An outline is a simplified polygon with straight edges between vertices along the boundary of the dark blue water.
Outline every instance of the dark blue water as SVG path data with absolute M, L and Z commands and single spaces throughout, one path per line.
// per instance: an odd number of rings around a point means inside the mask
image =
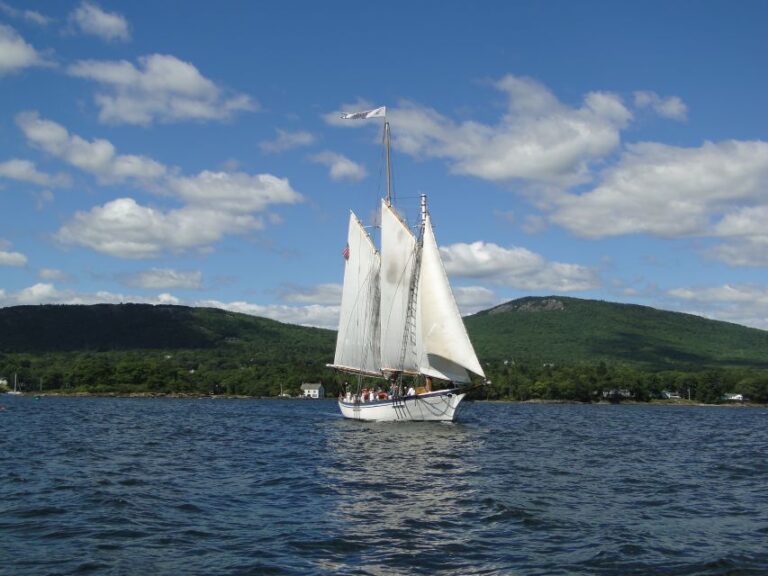
M 456 574 L 768 574 L 768 409 L 699 407 L 467 404 L 457 424 L 369 424 L 343 420 L 331 401 L 206 400 L 0 397 L 0 560 L 0 575 L 87 574 L 144 575 L 167 574 Z

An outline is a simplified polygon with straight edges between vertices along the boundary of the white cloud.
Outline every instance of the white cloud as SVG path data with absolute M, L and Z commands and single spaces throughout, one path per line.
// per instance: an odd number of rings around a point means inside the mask
M 20 19 L 39 25 L 44 26 L 48 25 L 52 20 L 52 19 L 36 11 L 30 10 L 20 10 L 15 8 L 4 2 L 0 2 L 0 11 L 13 18 Z
M 156 121 L 165 122 L 176 122 L 186 120 L 226 120 L 237 112 L 257 110 L 258 106 L 249 96 L 241 94 L 228 95 L 210 80 L 201 75 L 195 66 L 171 55 L 153 54 L 139 58 L 138 68 L 128 61 L 104 61 L 86 60 L 80 61 L 69 67 L 68 72 L 74 76 L 91 80 L 100 84 L 105 91 L 96 95 L 100 121 L 105 123 L 149 125 Z
M 138 287 L 146 289 L 167 289 L 171 288 L 184 289 L 196 289 L 200 288 L 203 274 L 199 271 L 183 271 L 172 269 L 153 268 L 132 275 L 126 278 L 126 282 L 129 286 Z
M 548 261 L 540 255 L 521 247 L 504 248 L 492 243 L 478 241 L 470 244 L 460 243 L 440 248 L 447 274 L 459 277 L 483 278 L 495 283 L 523 290 L 577 291 L 595 288 L 601 284 L 595 270 L 584 266 Z
M 0 266 L 10 266 L 21 267 L 26 265 L 27 261 L 27 257 L 19 252 L 9 252 L 0 250 Z
M 497 299 L 494 292 L 484 287 L 478 286 L 459 287 L 457 286 L 452 288 L 453 293 L 462 315 L 472 314 L 488 308 L 498 303 Z
M 694 310 L 685 310 L 691 313 L 707 317 L 762 329 L 768 330 L 768 287 L 748 284 L 727 284 L 720 286 L 716 286 L 674 289 L 669 291 L 669 295 L 686 303 L 692 303 L 698 307 Z
M 61 243 L 84 246 L 115 256 L 130 258 L 153 258 L 166 250 L 175 251 L 206 248 L 226 234 L 238 234 L 262 228 L 263 220 L 251 213 L 264 211 L 276 204 L 293 204 L 303 201 L 303 196 L 294 190 L 287 179 L 267 174 L 252 175 L 241 172 L 220 172 L 204 171 L 194 176 L 180 176 L 177 169 L 169 168 L 147 157 L 118 154 L 111 142 L 101 139 L 89 141 L 71 134 L 62 126 L 52 121 L 41 119 L 35 111 L 18 114 L 16 120 L 30 145 L 43 150 L 96 177 L 103 183 L 117 183 L 130 180 L 155 193 L 171 194 L 185 204 L 181 208 L 167 211 L 141 206 L 129 198 L 121 198 L 93 208 L 90 212 L 78 212 L 55 236 Z M 280 217 L 274 214 L 264 214 L 270 223 L 279 223 Z M 31 174 L 30 166 L 15 165 L 16 171 Z
M 82 33 L 96 36 L 107 41 L 126 41 L 130 40 L 130 32 L 127 20 L 120 14 L 113 12 L 106 12 L 95 3 L 84 1 L 70 14 L 70 20 L 77 29 Z
M 563 104 L 544 86 L 533 80 L 509 75 L 495 83 L 495 87 L 506 94 L 508 100 L 506 113 L 494 126 L 472 121 L 456 123 L 433 110 L 407 103 L 389 113 L 399 126 L 394 136 L 401 151 L 416 156 L 446 159 L 454 172 L 501 183 L 521 179 L 543 184 L 561 186 L 576 184 L 588 180 L 590 163 L 604 157 L 620 145 L 620 132 L 633 117 L 618 96 L 609 93 L 595 92 L 587 94 L 578 109 Z
M 739 208 L 725 215 L 714 227 L 714 236 L 725 239 L 722 244 L 712 249 L 711 253 L 717 258 L 733 266 L 758 267 L 768 266 L 768 230 L 765 225 L 768 221 L 768 205 Z
M 66 282 L 70 280 L 70 276 L 66 273 L 61 270 L 57 269 L 47 268 L 41 268 L 38 272 L 38 276 L 41 280 L 60 281 Z
M 304 306 L 270 305 L 260 305 L 242 301 L 226 302 L 214 300 L 201 300 L 193 302 L 187 302 L 168 293 L 161 293 L 155 296 L 140 296 L 115 293 L 107 291 L 99 291 L 92 293 L 81 293 L 71 290 L 61 290 L 51 283 L 38 283 L 21 290 L 9 293 L 0 288 L 0 307 L 40 304 L 64 304 L 135 303 L 185 305 L 200 307 L 212 307 L 250 315 L 268 318 L 287 323 L 331 329 L 335 330 L 338 324 L 339 306 L 308 305 Z
M 605 171 L 600 184 L 592 190 L 580 195 L 562 195 L 550 219 L 579 235 L 593 238 L 623 234 L 646 233 L 664 236 L 700 235 L 712 233 L 711 221 L 714 217 L 725 214 L 739 204 L 756 200 L 763 196 L 768 185 L 768 142 L 744 142 L 731 140 L 719 143 L 707 142 L 699 148 L 683 148 L 654 143 L 641 143 L 628 146 L 617 165 Z
M 67 186 L 72 182 L 68 175 L 64 174 L 51 175 L 40 172 L 31 161 L 18 159 L 12 159 L 4 162 L 0 162 L 0 177 L 37 184 L 41 186 Z
M 40 118 L 38 112 L 22 112 L 16 116 L 17 124 L 24 134 L 29 144 L 65 161 L 75 167 L 96 176 L 103 182 L 120 182 L 127 179 L 148 180 L 158 179 L 167 173 L 167 168 L 161 164 L 143 156 L 117 154 L 114 147 L 109 141 L 102 139 L 86 140 L 76 135 L 72 135 L 60 124 Z
M 235 312 L 268 318 L 282 322 L 306 326 L 334 329 L 338 328 L 339 306 L 310 305 L 297 307 L 284 305 L 259 305 L 242 301 L 226 302 L 214 300 L 195 301 L 194 306 L 219 308 Z
M 262 221 L 249 214 L 239 214 L 202 207 L 185 207 L 165 212 L 154 208 L 139 205 L 132 198 L 119 198 L 85 212 L 79 212 L 56 233 L 55 238 L 63 244 L 82 246 L 117 257 L 139 259 L 157 257 L 166 250 L 179 251 L 205 247 L 219 240 L 226 234 L 237 234 L 261 228 Z
M 28 67 L 48 65 L 47 61 L 11 27 L 0 23 L 0 76 L 18 71 Z
M 276 128 L 277 136 L 274 140 L 261 142 L 259 145 L 262 151 L 269 153 L 277 153 L 304 146 L 312 145 L 316 140 L 315 136 L 308 132 L 304 131 L 290 132 Z
M 330 170 L 330 176 L 332 180 L 337 181 L 345 180 L 355 182 L 360 181 L 366 177 L 367 173 L 364 167 L 354 162 L 343 155 L 328 151 L 310 156 L 310 161 L 327 166 Z
M 168 179 L 168 187 L 177 194 L 179 198 L 193 205 L 210 206 L 220 210 L 235 212 L 263 211 L 272 204 L 293 204 L 303 201 L 302 196 L 292 188 L 288 180 L 268 174 L 251 175 L 240 172 L 235 173 L 204 171 L 197 175 L 190 177 L 173 177 Z
M 329 283 L 310 287 L 290 286 L 284 287 L 280 292 L 280 297 L 282 301 L 297 303 L 307 303 L 340 306 L 342 290 L 341 284 Z
M 56 304 L 82 304 L 87 305 L 105 303 L 115 304 L 128 302 L 152 304 L 178 304 L 182 301 L 170 294 L 164 293 L 149 297 L 118 294 L 106 291 L 99 291 L 92 293 L 81 293 L 71 290 L 61 290 L 51 283 L 38 283 L 21 290 L 9 293 L 0 288 L 0 307 L 21 305 Z
M 684 121 L 687 117 L 687 107 L 680 97 L 675 96 L 663 98 L 654 92 L 650 91 L 638 91 L 634 93 L 634 102 L 636 107 L 641 108 L 651 108 L 658 114 L 663 117 L 675 120 Z

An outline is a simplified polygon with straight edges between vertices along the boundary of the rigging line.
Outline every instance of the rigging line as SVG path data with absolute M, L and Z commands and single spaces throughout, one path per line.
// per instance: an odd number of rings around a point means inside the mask
M 406 308 L 406 314 L 399 366 L 403 369 L 405 362 L 405 358 L 409 342 L 414 349 L 414 356 L 416 356 L 416 315 L 417 297 L 421 263 L 421 256 L 422 240 L 421 237 L 415 246 L 413 256 L 413 272 L 410 279 L 409 285 L 408 300 Z

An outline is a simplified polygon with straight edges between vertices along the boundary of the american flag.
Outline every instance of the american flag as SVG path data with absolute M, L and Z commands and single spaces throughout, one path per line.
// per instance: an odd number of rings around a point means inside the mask
M 344 259 L 347 260 L 349 259 L 350 251 L 349 245 L 347 244 L 346 244 L 342 252 Z

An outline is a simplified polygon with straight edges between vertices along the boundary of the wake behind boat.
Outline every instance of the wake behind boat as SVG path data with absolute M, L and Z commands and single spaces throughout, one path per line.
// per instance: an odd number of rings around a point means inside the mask
M 420 199 L 421 217 L 415 234 L 392 205 L 390 185 L 390 125 L 385 119 L 384 136 L 387 166 L 387 194 L 380 207 L 380 251 L 355 213 L 350 214 L 347 244 L 343 253 L 346 260 L 340 319 L 334 363 L 329 366 L 356 376 L 356 383 L 347 386 L 339 401 L 340 412 L 347 418 L 381 421 L 453 421 L 471 383 L 470 372 L 485 377 L 467 333 L 451 290 L 433 231 L 425 194 Z M 348 119 L 385 118 L 385 108 L 341 116 Z

